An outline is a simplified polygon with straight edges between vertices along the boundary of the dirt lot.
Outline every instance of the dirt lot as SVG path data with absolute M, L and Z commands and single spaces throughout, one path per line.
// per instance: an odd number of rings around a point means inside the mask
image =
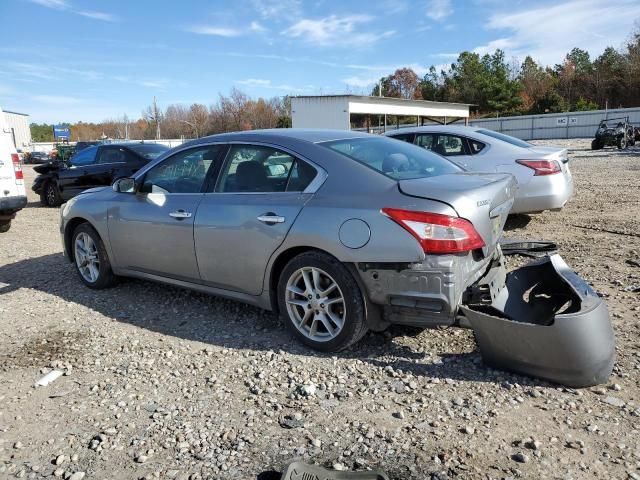
M 393 478 L 640 478 L 640 150 L 590 152 L 587 141 L 557 141 L 571 147 L 571 164 L 578 191 L 564 211 L 510 219 L 508 236 L 558 241 L 564 259 L 607 300 L 617 337 L 617 363 L 609 385 L 576 391 L 484 367 L 469 332 L 455 329 L 418 332 L 397 328 L 383 334 L 371 334 L 350 350 L 336 356 L 321 356 L 299 346 L 271 314 L 241 304 L 131 279 L 110 290 L 95 292 L 82 286 L 73 269 L 61 256 L 57 209 L 39 208 L 36 196 L 18 216 L 10 232 L 0 236 L 0 477 L 96 479 L 144 478 L 195 479 L 204 478 L 273 479 L 294 457 L 336 468 L 381 468 Z M 51 368 L 64 368 L 67 374 L 44 388 L 33 384 Z M 26 169 L 28 186 L 34 173 Z

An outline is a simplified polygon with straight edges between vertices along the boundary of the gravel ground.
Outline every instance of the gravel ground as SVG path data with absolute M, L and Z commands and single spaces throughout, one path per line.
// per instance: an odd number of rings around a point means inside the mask
M 537 380 L 485 368 L 469 332 L 456 329 L 418 331 L 396 328 L 382 334 L 369 334 L 353 348 L 336 356 L 318 355 L 298 345 L 271 314 L 238 303 L 141 281 L 126 280 L 113 289 L 95 292 L 84 287 L 61 255 L 57 209 L 40 208 L 32 192 L 29 206 L 18 215 L 10 232 L 0 236 L 0 478 L 51 478 L 276 479 L 286 464 L 296 458 L 340 469 L 382 468 L 394 479 L 455 478 L 640 478 L 640 292 L 640 149 L 590 151 L 586 140 L 547 142 L 569 146 L 577 193 L 563 211 L 510 218 L 508 236 L 557 241 L 564 259 L 608 301 L 617 338 L 617 362 L 610 384 L 583 390 L 565 389 Z M 55 367 L 66 374 L 47 386 L 33 387 L 38 378 Z M 35 173 L 26 167 L 26 181 L 29 186 Z

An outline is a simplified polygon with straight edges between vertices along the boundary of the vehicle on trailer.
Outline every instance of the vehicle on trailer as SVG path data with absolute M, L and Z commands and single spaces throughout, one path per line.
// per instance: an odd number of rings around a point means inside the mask
M 0 233 L 5 233 L 10 229 L 11 223 L 15 217 L 17 212 L 21 210 L 27 203 L 23 175 L 22 166 L 19 155 L 14 145 L 11 130 L 6 127 L 3 111 L 0 108 Z
M 51 207 L 55 207 L 77 195 L 84 190 L 95 187 L 104 186 L 110 186 L 114 180 L 132 175 L 149 162 L 170 149 L 163 145 L 138 142 L 118 143 L 92 146 L 84 149 L 77 153 L 66 162 L 57 160 L 33 168 L 39 174 L 35 179 L 32 185 L 32 190 L 40 196 L 42 205 Z
M 492 365 L 575 386 L 591 385 L 606 381 L 613 367 L 614 339 L 605 302 L 555 254 L 507 275 L 499 240 L 518 187 L 512 175 L 500 173 L 483 174 L 466 172 L 445 158 L 417 146 L 385 137 L 340 130 L 277 129 L 216 135 L 195 140 L 177 147 L 128 178 L 118 180 L 110 187 L 89 190 L 67 202 L 62 209 L 60 226 L 66 255 L 87 287 L 98 290 L 113 285 L 118 276 L 138 277 L 243 301 L 279 313 L 296 337 L 311 348 L 332 353 L 354 345 L 369 329 L 379 331 L 394 323 L 422 327 L 461 326 L 474 328 L 483 358 Z
M 574 193 L 574 182 L 569 166 L 568 150 L 566 148 L 538 146 L 508 135 L 483 128 L 451 125 L 435 126 L 411 127 L 385 132 L 386 136 L 411 143 L 443 156 L 468 171 L 477 172 L 502 172 L 514 175 L 518 183 L 518 188 L 511 213 L 535 213 L 547 210 L 561 210 Z
M 606 119 L 601 121 L 593 139 L 591 145 L 592 150 L 597 150 L 611 146 L 615 146 L 619 149 L 625 149 L 629 146 L 634 146 L 636 139 L 636 129 L 629 122 L 629 117 L 620 117 L 616 118 Z

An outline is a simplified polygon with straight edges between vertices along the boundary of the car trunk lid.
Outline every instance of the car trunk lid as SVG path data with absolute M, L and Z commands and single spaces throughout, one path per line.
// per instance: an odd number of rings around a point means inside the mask
M 481 174 L 465 172 L 417 179 L 402 180 L 398 182 L 400 191 L 406 195 L 438 201 L 445 203 L 452 207 L 460 217 L 470 221 L 485 242 L 484 252 L 487 257 L 494 249 L 500 237 L 515 195 L 516 183 L 514 177 L 508 174 Z

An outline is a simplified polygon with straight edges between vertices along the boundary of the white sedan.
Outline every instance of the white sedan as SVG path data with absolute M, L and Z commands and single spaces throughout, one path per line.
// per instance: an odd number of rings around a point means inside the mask
M 513 174 L 517 180 L 518 188 L 511 213 L 536 213 L 548 210 L 561 210 L 572 195 L 575 188 L 569 166 L 567 148 L 537 146 L 516 138 L 484 128 L 447 125 L 405 128 L 384 133 L 389 137 L 415 144 L 439 154 L 469 171 L 476 172 L 496 172 Z

